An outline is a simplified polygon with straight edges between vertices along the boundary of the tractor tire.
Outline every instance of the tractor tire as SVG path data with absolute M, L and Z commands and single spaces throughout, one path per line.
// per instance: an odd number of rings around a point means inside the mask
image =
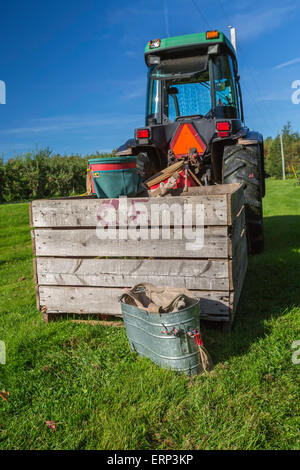
M 225 146 L 223 157 L 223 182 L 227 184 L 236 182 L 244 184 L 244 190 L 246 205 L 246 218 L 247 230 L 248 252 L 252 254 L 263 252 L 264 246 L 263 217 L 262 203 L 263 181 L 264 176 L 262 173 L 261 150 L 258 144 L 244 146 L 238 145 Z
M 140 152 L 137 156 L 137 168 L 139 173 L 141 174 L 143 181 L 147 180 L 149 178 L 160 171 L 157 156 L 152 152 Z

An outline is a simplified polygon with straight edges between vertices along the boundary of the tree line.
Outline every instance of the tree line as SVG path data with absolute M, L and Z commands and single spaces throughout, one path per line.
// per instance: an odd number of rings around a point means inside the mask
M 300 177 L 300 133 L 293 131 L 290 121 L 282 129 L 283 144 L 285 159 L 285 167 L 286 175 L 288 176 L 295 177 L 293 167 Z M 282 178 L 282 162 L 281 149 L 280 136 L 279 132 L 275 138 L 267 137 L 264 142 L 265 158 L 265 171 L 271 176 L 277 178 Z
M 5 162 L 0 158 L 0 202 L 10 202 L 43 198 L 62 197 L 76 195 L 85 193 L 86 189 L 86 171 L 89 158 L 109 157 L 111 154 L 101 154 L 97 152 L 93 155 L 88 155 L 84 156 L 78 155 L 67 156 L 53 153 L 49 148 L 46 148 L 17 156 Z
M 53 153 L 50 148 L 42 149 L 17 156 L 4 162 L 0 157 L 0 202 L 8 202 L 29 200 L 39 198 L 63 197 L 81 194 L 86 191 L 86 176 L 87 162 L 89 158 L 109 157 L 115 153 L 109 154 L 101 154 L 97 152 L 92 155 L 74 155 L 68 156 Z M 287 176 L 294 176 L 293 167 L 300 175 L 300 134 L 292 130 L 291 122 L 288 122 L 282 129 L 285 158 L 285 167 Z M 280 138 L 279 133 L 275 138 L 269 137 L 265 138 L 265 170 L 271 177 L 282 178 L 282 166 Z

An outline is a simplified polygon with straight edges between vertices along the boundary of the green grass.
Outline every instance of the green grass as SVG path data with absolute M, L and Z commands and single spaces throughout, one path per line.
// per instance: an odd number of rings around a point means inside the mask
M 31 245 L 27 204 L 0 206 L 0 339 L 5 341 L 7 346 L 7 365 L 0 365 L 0 389 L 10 392 L 9 401 L 0 400 L 0 449 L 299 449 L 299 366 L 292 363 L 292 342 L 300 338 L 299 278 L 300 188 L 291 181 L 269 181 L 267 183 L 267 196 L 264 201 L 266 248 L 263 254 L 251 257 L 234 330 L 230 335 L 224 335 L 216 329 L 203 330 L 204 341 L 215 362 L 215 372 L 191 378 L 158 367 L 132 353 L 128 346 L 124 329 L 78 324 L 65 320 L 45 325 L 35 306 Z M 47 419 L 57 422 L 57 430 L 53 431 L 44 424 Z

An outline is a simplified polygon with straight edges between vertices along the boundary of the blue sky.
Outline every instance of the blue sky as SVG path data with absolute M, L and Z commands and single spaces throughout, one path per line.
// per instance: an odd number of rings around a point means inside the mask
M 143 54 L 145 45 L 149 39 L 205 31 L 210 28 L 223 30 L 227 34 L 229 23 L 237 28 L 239 65 L 247 126 L 262 132 L 266 136 L 274 136 L 287 121 L 291 121 L 294 129 L 300 131 L 300 105 L 292 104 L 292 83 L 300 78 L 299 26 L 300 16 L 300 1 L 265 0 L 260 2 L 244 0 L 166 0 L 134 1 L 112 0 L 108 2 L 97 0 L 12 0 L 1 4 L 0 53 L 0 79 L 6 82 L 6 105 L 0 105 L 0 154 L 7 158 L 21 152 L 48 146 L 55 152 L 84 154 L 99 151 L 109 151 L 133 136 L 133 129 L 144 124 L 146 70 Z

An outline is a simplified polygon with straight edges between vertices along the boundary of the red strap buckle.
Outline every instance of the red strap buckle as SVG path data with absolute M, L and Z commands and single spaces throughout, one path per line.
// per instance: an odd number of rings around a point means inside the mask
M 197 333 L 194 337 L 196 342 L 198 346 L 202 346 L 203 345 L 203 341 L 202 341 L 200 333 Z

